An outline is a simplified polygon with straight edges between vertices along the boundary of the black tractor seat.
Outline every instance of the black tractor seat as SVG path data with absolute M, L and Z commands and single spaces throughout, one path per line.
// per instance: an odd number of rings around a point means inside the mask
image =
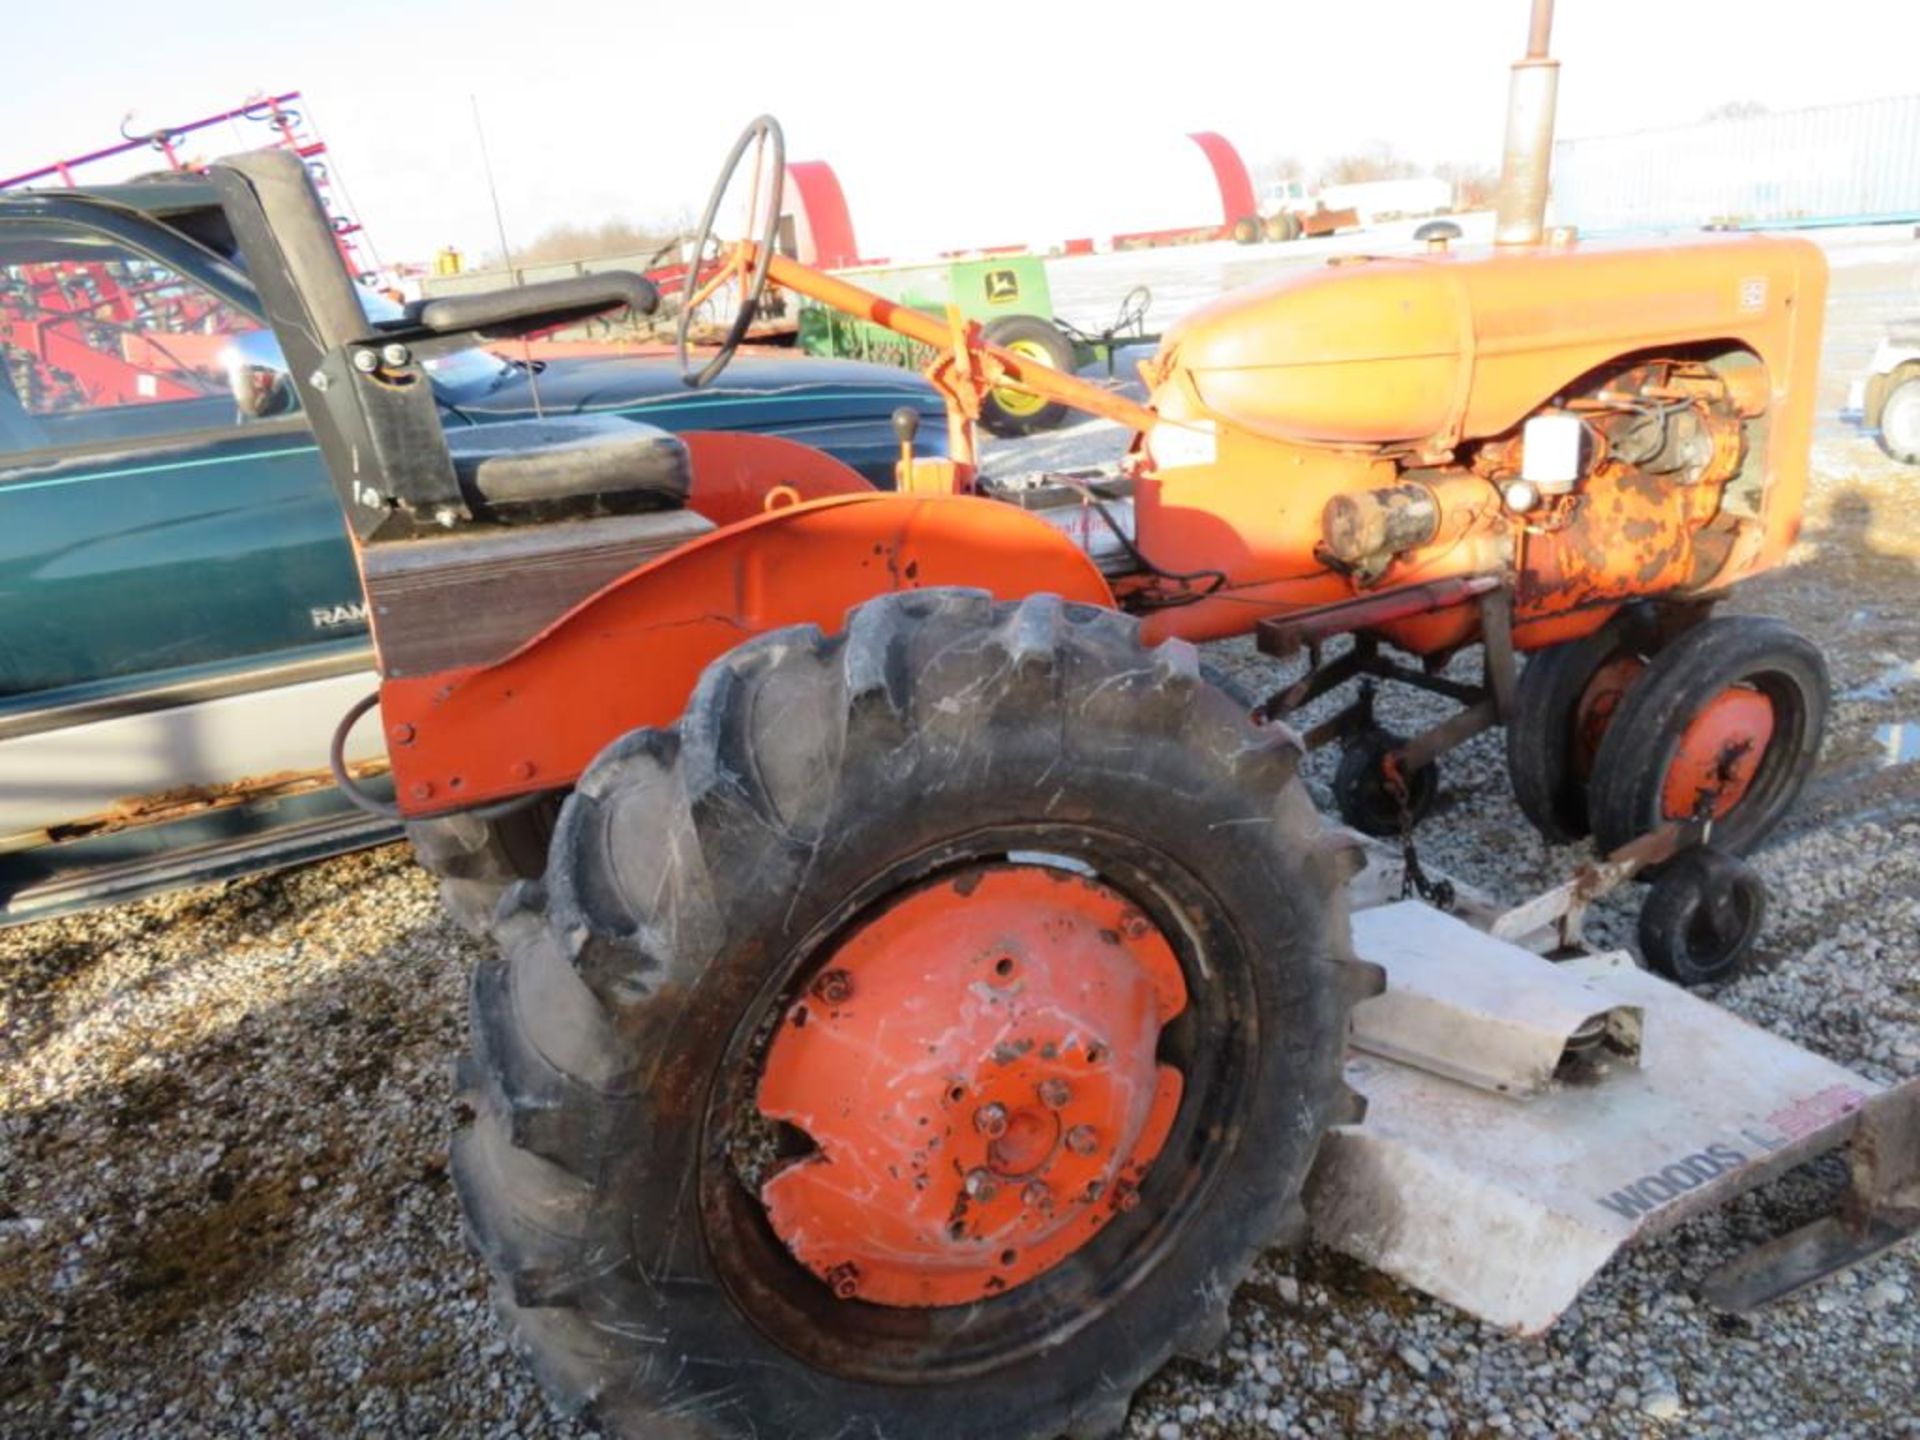
M 681 439 L 658 427 L 609 415 L 566 415 L 448 429 L 447 440 L 458 485 L 477 516 L 504 522 L 537 521 L 683 507 L 692 481 L 688 451 Z

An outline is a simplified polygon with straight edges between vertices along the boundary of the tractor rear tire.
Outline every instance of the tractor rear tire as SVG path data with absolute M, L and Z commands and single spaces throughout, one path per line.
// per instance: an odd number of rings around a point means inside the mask
M 554 1398 L 621 1437 L 1003 1440 L 1105 1436 L 1122 1425 L 1133 1390 L 1174 1354 L 1205 1355 L 1226 1334 L 1231 1293 L 1265 1247 L 1304 1235 L 1301 1191 L 1324 1130 L 1360 1115 L 1341 1070 L 1350 1006 L 1379 988 L 1378 971 L 1351 958 L 1342 888 L 1357 856 L 1323 830 L 1296 772 L 1300 747 L 1284 728 L 1252 726 L 1242 704 L 1207 682 L 1184 641 L 1146 649 L 1126 616 L 1045 596 L 997 605 L 981 591 L 929 590 L 885 596 L 855 609 L 839 636 L 800 626 L 751 640 L 709 665 L 676 728 L 638 730 L 605 749 L 563 807 L 544 881 L 514 887 L 496 925 L 504 953 L 477 971 L 461 1098 L 473 1118 L 454 1141 L 453 1172 L 507 1328 Z M 1113 1212 L 1066 1260 L 966 1304 L 868 1302 L 850 1266 L 823 1277 L 790 1252 L 761 1186 L 833 1156 L 765 1116 L 772 1034 L 815 1034 L 864 1001 L 893 1024 L 961 1024 L 964 1016 L 884 1008 L 862 972 L 820 967 L 921 896 L 936 890 L 947 924 L 976 929 L 969 875 L 1020 869 L 1042 896 L 1111 884 L 1133 907 L 1124 926 L 1158 927 L 1177 959 L 1188 1002 L 1147 1055 L 1185 1075 L 1169 1131 L 1136 1184 L 1087 1192 Z M 913 1071 L 861 1062 L 853 1069 L 876 1111 Z M 965 1126 L 943 1130 L 957 1165 Z M 933 965 L 908 946 L 891 964 Z
M 559 798 L 542 796 L 521 810 L 489 820 L 465 813 L 408 823 L 404 830 L 419 863 L 439 879 L 440 898 L 450 917 L 470 935 L 484 938 L 503 894 L 515 881 L 542 876 L 559 806 Z
M 1007 349 L 1069 375 L 1074 372 L 1074 348 L 1057 326 L 1037 316 L 1012 315 L 994 319 L 981 332 L 987 343 Z M 1070 413 L 1066 406 L 1009 389 L 990 389 L 982 396 L 980 424 L 992 434 L 1006 439 L 1057 427 Z
M 1824 658 L 1811 641 L 1779 620 L 1745 615 L 1720 615 L 1700 622 L 1657 651 L 1616 709 L 1595 754 L 1587 801 L 1596 848 L 1604 855 L 1670 821 L 1690 818 L 1676 813 L 1667 792 L 1670 777 L 1682 761 L 1682 743 L 1694 721 L 1730 693 L 1756 692 L 1770 703 L 1771 728 L 1753 770 L 1712 825 L 1710 844 L 1736 857 L 1751 852 L 1784 818 L 1812 771 L 1823 738 L 1830 688 Z

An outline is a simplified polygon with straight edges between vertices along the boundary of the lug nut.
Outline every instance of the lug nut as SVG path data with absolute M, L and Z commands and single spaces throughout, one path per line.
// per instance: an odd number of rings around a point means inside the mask
M 1033 1209 L 1047 1209 L 1052 1207 L 1052 1195 L 1049 1187 L 1044 1181 L 1032 1180 L 1022 1190 L 1022 1200 L 1024 1205 Z
M 1039 1098 L 1048 1108 L 1057 1110 L 1065 1107 L 1071 1098 L 1071 1089 L 1067 1082 L 1056 1077 L 1043 1080 L 1037 1087 Z
M 1086 1201 L 1090 1203 L 1097 1202 L 1105 1192 L 1106 1186 L 1104 1181 L 1096 1179 L 1089 1182 L 1085 1187 L 1084 1194 Z
M 857 1296 L 859 1285 L 859 1272 L 857 1266 L 851 1262 L 844 1262 L 830 1269 L 826 1279 L 837 1299 L 848 1300 Z
M 991 1172 L 983 1168 L 978 1168 L 968 1173 L 965 1182 L 965 1189 L 969 1197 L 981 1203 L 989 1203 L 997 1196 L 998 1188 L 997 1180 Z
M 1072 1153 L 1083 1156 L 1091 1155 L 1097 1150 L 1098 1138 L 1097 1133 L 1092 1125 L 1080 1124 L 1069 1129 L 1065 1137 L 1066 1146 Z
M 841 968 L 824 972 L 814 984 L 814 992 L 818 998 L 829 1004 L 843 1004 L 854 994 L 851 974 Z
M 974 1113 L 974 1122 L 976 1130 L 989 1138 L 998 1138 L 1007 1131 L 1008 1117 L 1005 1107 L 998 1103 L 991 1103 L 977 1109 Z

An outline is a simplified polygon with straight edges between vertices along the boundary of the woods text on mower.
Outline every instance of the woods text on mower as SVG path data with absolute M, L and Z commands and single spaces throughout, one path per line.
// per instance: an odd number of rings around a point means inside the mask
M 1777 824 L 1815 757 L 1827 693 L 1819 654 L 1775 622 L 1710 616 L 1719 595 L 1784 556 L 1800 519 L 1825 273 L 1814 248 L 1758 237 L 1601 249 L 1539 232 L 1554 81 L 1541 5 L 1528 57 L 1517 66 L 1499 244 L 1491 254 L 1348 261 L 1208 305 L 1165 338 L 1140 405 L 776 255 L 771 232 L 732 248 L 684 309 L 735 283 L 736 326 L 692 381 L 719 373 L 775 283 L 938 348 L 951 455 L 914 456 L 909 416 L 893 494 L 800 447 L 567 416 L 444 435 L 419 367 L 441 349 L 656 302 L 643 279 L 611 274 L 421 303 L 400 322 L 367 320 L 297 160 L 263 153 L 215 169 L 231 221 L 300 387 L 354 536 L 383 676 L 378 698 L 402 817 L 456 909 L 501 942 L 476 975 L 453 1171 L 510 1331 L 552 1391 L 626 1435 L 1027 1437 L 1104 1435 L 1122 1423 L 1133 1388 L 1173 1353 L 1204 1354 L 1224 1332 L 1231 1291 L 1263 1248 L 1304 1232 L 1303 1188 L 1325 1132 L 1361 1118 L 1342 1071 L 1350 1009 L 1381 982 L 1351 949 L 1345 888 L 1360 850 L 1314 815 L 1284 715 L 1345 679 L 1408 681 L 1461 701 L 1453 720 L 1405 740 L 1371 728 L 1366 695 L 1307 740 L 1344 739 L 1340 805 L 1360 829 L 1400 830 L 1425 807 L 1437 754 L 1504 720 L 1520 801 L 1543 830 L 1671 853 L 1703 832 L 1737 852 Z M 1000 480 L 977 473 L 972 426 L 987 391 L 1008 385 L 1131 426 L 1138 438 L 1116 471 Z M 1668 968 L 1707 974 L 1750 941 L 1758 900 L 1733 860 L 1696 848 L 1667 899 Z M 1203 674 L 1191 642 L 1248 632 L 1309 667 L 1254 712 Z M 746 152 L 779 184 L 780 134 L 762 119 L 738 142 L 702 223 L 702 242 Z M 1552 1057 L 1637 1026 L 1574 1013 Z M 1440 673 L 1449 656 L 1480 643 L 1480 683 Z

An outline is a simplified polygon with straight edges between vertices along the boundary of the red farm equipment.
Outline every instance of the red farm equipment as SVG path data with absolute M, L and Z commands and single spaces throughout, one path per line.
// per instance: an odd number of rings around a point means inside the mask
M 69 261 L 56 269 L 25 264 L 0 275 L 0 365 L 11 346 L 26 362 L 8 367 L 22 402 L 39 409 L 68 404 L 112 405 L 171 400 L 224 392 L 227 383 L 220 358 L 233 317 L 161 268 L 147 273 L 120 263 L 76 266 Z M 301 94 L 297 91 L 259 98 L 235 108 L 143 134 L 129 133 L 123 124 L 121 142 L 0 179 L 0 191 L 98 182 L 102 170 L 137 168 L 139 157 L 159 156 L 163 175 L 196 175 L 203 167 L 188 143 L 196 136 L 225 134 L 299 156 L 326 206 L 327 222 L 343 264 L 364 283 L 374 278 L 361 257 L 362 231 L 329 172 L 326 143 L 307 119 Z M 71 388 L 70 397 L 45 396 L 38 391 L 49 384 Z

